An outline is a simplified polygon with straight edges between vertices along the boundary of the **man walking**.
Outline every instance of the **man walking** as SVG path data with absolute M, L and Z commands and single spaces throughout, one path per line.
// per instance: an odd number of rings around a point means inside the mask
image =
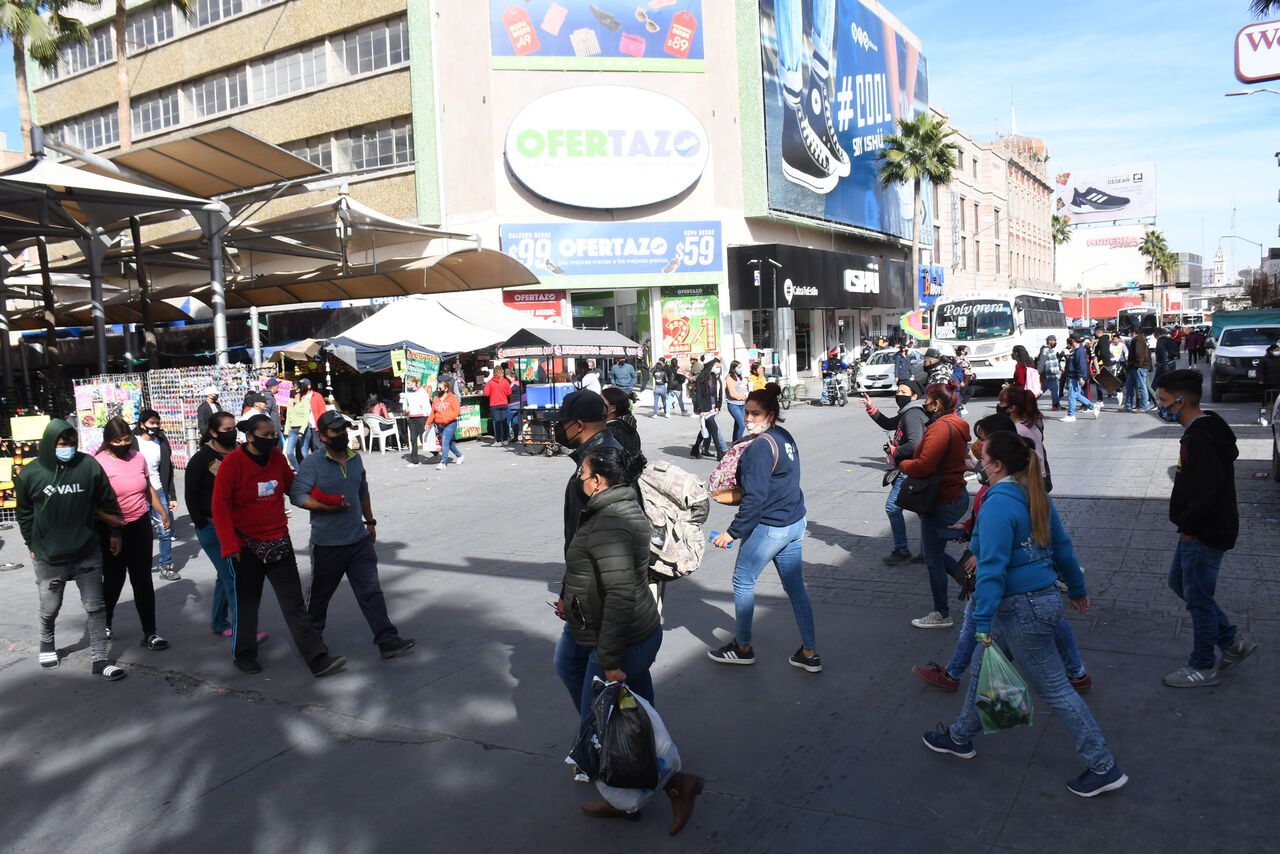
M 1152 379 L 1152 387 L 1158 387 L 1159 378 L 1174 369 L 1178 354 L 1178 344 L 1170 335 L 1167 329 L 1162 328 L 1157 331 L 1155 369 Z
M 1049 335 L 1037 358 L 1036 369 L 1040 372 L 1042 383 L 1042 388 L 1048 388 L 1051 393 L 1052 410 L 1056 411 L 1060 410 L 1060 365 L 1056 349 L 1057 341 L 1056 336 Z
M 1134 333 L 1129 345 L 1123 410 L 1144 412 L 1150 409 L 1147 382 L 1147 375 L 1151 368 L 1151 354 L 1145 334 L 1138 328 Z
M 676 357 L 672 356 L 668 361 L 668 411 L 672 411 L 670 401 L 673 397 L 681 410 L 682 416 L 687 416 L 688 412 L 685 406 L 683 391 L 689 378 L 683 371 Z
M 412 638 L 401 638 L 388 616 L 378 574 L 377 556 L 375 551 L 376 521 L 372 514 L 369 488 L 361 455 L 348 447 L 347 423 L 339 412 L 327 412 L 319 419 L 318 430 L 325 452 L 311 455 L 302 461 L 290 490 L 290 499 L 294 505 L 310 511 L 313 576 L 308 598 L 308 614 L 317 632 L 323 633 L 330 600 L 345 574 L 384 660 L 407 653 L 416 644 Z
M 1256 641 L 1230 623 L 1214 597 L 1223 553 L 1233 548 L 1240 529 L 1233 467 L 1238 454 L 1235 434 L 1216 412 L 1200 410 L 1203 376 L 1198 370 L 1185 369 L 1168 372 L 1156 381 L 1159 417 L 1166 422 L 1182 424 L 1184 430 L 1180 442 L 1180 454 L 1170 498 L 1169 515 L 1179 534 L 1168 579 L 1169 586 L 1185 603 L 1193 625 L 1193 648 L 1188 664 L 1164 677 L 1164 685 L 1183 688 L 1219 685 L 1219 674 L 1236 666 L 1257 649 Z M 1220 660 L 1215 654 L 1215 645 L 1221 652 Z
M 667 417 L 668 413 L 667 402 L 668 380 L 669 375 L 664 359 L 660 357 L 654 364 L 652 370 L 652 376 L 654 385 L 653 392 L 653 417 L 659 417 L 659 404 L 661 401 L 662 417 Z
M 1076 422 L 1075 413 L 1078 403 L 1088 411 L 1092 412 L 1095 420 L 1103 405 L 1103 401 L 1091 402 L 1082 394 L 1082 387 L 1089 381 L 1088 350 L 1075 335 L 1068 337 L 1068 348 L 1065 372 L 1067 383 L 1067 407 L 1068 415 L 1061 420 L 1065 422 Z
M 916 361 L 915 354 L 910 351 L 905 340 L 899 342 L 898 351 L 894 356 L 894 363 L 895 379 L 898 383 L 915 379 L 915 367 Z
M 638 374 L 635 367 L 626 362 L 624 358 L 618 358 L 610 373 L 610 382 L 630 394 L 638 381 Z

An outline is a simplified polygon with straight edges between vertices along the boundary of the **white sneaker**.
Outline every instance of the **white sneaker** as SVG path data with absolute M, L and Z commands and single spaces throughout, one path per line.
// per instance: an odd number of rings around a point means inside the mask
M 1069 415 L 1061 419 L 1062 421 L 1067 423 L 1074 422 L 1078 419 L 1074 416 Z
M 465 456 L 459 456 L 455 461 L 457 465 L 459 465 L 463 464 L 465 460 Z
M 441 471 L 445 470 L 446 466 L 445 462 L 441 462 L 436 466 L 436 470 Z
M 944 617 L 938 611 L 932 611 L 927 615 L 920 618 L 916 618 L 912 620 L 912 625 L 918 628 L 927 629 L 935 629 L 950 628 L 954 625 L 952 619 L 948 616 Z

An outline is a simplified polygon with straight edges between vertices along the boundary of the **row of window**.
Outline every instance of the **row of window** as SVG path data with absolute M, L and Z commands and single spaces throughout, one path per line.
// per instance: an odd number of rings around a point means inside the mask
M 412 163 L 414 159 L 412 119 L 408 116 L 370 126 L 340 131 L 290 143 L 283 143 L 282 147 L 299 157 L 306 159 L 327 170 L 341 172 L 360 169 L 383 168 Z
M 409 61 L 408 22 L 401 18 L 384 21 L 255 61 L 164 90 L 137 96 L 132 101 L 132 130 L 135 138 L 180 125 L 201 121 L 211 117 L 341 81 L 358 75 L 402 65 Z M 49 129 L 51 134 L 88 151 L 117 143 L 120 135 L 114 106 L 68 120 Z

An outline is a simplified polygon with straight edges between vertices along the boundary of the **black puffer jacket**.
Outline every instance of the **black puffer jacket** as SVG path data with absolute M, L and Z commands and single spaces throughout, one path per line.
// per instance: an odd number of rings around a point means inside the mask
M 661 625 L 655 601 L 648 586 L 650 525 L 632 489 L 624 485 L 612 487 L 590 498 L 579 527 L 566 552 L 566 570 L 563 581 L 563 610 L 575 639 L 582 646 L 596 648 L 599 665 L 607 670 L 620 668 L 626 647 L 647 639 Z

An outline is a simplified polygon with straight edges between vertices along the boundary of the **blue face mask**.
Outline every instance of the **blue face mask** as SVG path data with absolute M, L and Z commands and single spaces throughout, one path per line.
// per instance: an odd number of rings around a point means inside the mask
M 77 449 L 73 447 L 56 447 L 55 453 L 58 460 L 65 463 L 71 461 L 77 452 Z
M 1176 411 L 1172 408 L 1183 401 L 1183 397 L 1179 395 L 1170 406 L 1158 406 L 1157 413 L 1160 418 L 1169 423 L 1178 423 L 1181 410 L 1180 406 Z

